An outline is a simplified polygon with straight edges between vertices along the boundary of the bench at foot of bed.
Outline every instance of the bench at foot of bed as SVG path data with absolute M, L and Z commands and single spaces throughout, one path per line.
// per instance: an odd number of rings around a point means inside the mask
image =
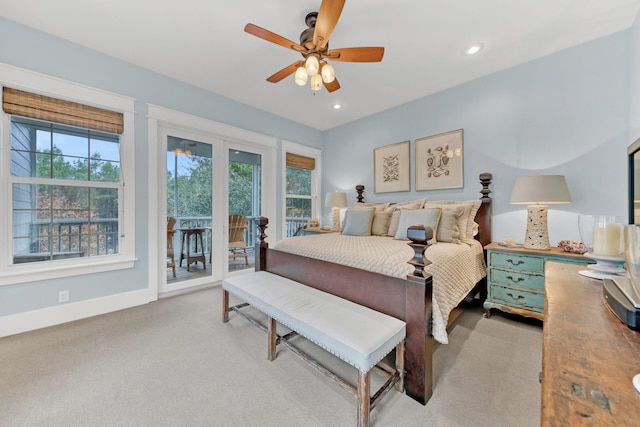
M 320 372 L 357 397 L 357 414 L 358 426 L 369 426 L 369 412 L 394 385 L 401 392 L 403 388 L 405 323 L 395 318 L 280 276 L 263 271 L 236 276 L 223 280 L 223 321 L 227 322 L 231 311 L 238 313 L 267 332 L 268 339 L 267 354 L 269 360 L 276 359 L 276 345 L 280 343 Z M 298 334 L 321 347 L 358 369 L 358 385 L 354 386 L 325 367 L 290 342 Z M 382 359 L 396 349 L 396 369 L 385 367 L 378 370 L 389 378 L 371 398 L 370 391 L 370 373 Z M 242 311 L 248 304 L 268 316 L 268 327 Z M 276 331 L 276 321 L 294 331 L 280 337 Z M 247 303 L 229 307 L 229 292 Z

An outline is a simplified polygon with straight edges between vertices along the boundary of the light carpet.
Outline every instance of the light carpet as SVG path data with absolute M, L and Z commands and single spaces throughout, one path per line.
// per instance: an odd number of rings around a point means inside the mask
M 0 425 L 7 426 L 351 426 L 356 425 L 356 402 L 354 397 L 314 370 L 285 349 L 280 348 L 276 361 L 266 360 L 266 334 L 242 318 L 232 314 L 229 324 L 221 323 L 221 288 L 213 288 L 164 299 L 144 306 L 0 339 Z M 436 347 L 434 355 L 434 394 L 426 407 L 395 391 L 390 392 L 371 413 L 371 426 L 539 426 L 542 327 L 496 314 L 488 319 L 483 318 L 481 304 L 476 304 L 464 312 L 450 331 L 450 344 Z M 356 370 L 307 342 L 301 345 L 339 373 L 355 380 Z

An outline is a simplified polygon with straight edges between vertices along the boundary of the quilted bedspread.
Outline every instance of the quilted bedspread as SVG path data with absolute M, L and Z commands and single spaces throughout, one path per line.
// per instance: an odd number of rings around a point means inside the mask
M 351 236 L 332 233 L 288 238 L 277 243 L 274 248 L 278 250 L 345 265 L 403 279 L 412 272 L 413 267 L 407 263 L 413 256 L 413 250 L 408 246 L 407 241 L 396 240 L 390 237 L 376 236 Z M 479 280 L 487 274 L 482 247 L 477 241 L 472 244 L 438 243 L 430 246 L 425 252 L 425 257 L 432 262 L 425 268 L 425 272 L 433 276 L 433 336 L 439 343 L 448 343 L 446 325 L 451 311 L 463 299 Z

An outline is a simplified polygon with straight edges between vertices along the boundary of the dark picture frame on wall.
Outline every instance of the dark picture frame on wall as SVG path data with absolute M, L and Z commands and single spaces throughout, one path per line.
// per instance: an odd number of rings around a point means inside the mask
M 405 192 L 410 191 L 410 141 L 404 141 L 397 143 L 380 147 L 374 149 L 374 193 L 400 192 Z
M 464 167 L 463 134 L 463 129 L 456 130 L 422 138 L 415 140 L 415 191 L 421 191 L 445 189 L 460 188 L 464 187 L 463 172 Z

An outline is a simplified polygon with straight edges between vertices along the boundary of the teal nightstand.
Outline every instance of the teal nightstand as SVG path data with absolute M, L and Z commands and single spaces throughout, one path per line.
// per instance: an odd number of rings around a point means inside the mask
M 487 298 L 483 304 L 485 317 L 490 317 L 490 309 L 495 308 L 507 312 L 543 320 L 544 310 L 544 280 L 545 262 L 550 261 L 582 265 L 586 265 L 595 261 L 582 255 L 566 252 L 554 246 L 548 251 L 519 248 L 510 248 L 501 246 L 497 243 L 491 243 L 485 247 L 487 254 Z

